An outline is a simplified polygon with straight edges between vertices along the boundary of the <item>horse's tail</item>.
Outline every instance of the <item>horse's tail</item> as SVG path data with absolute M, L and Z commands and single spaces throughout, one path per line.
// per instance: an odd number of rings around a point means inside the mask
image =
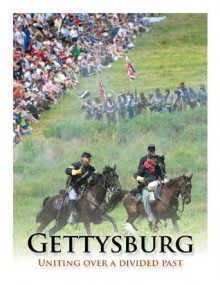
M 121 192 L 114 193 L 111 197 L 107 205 L 107 209 L 106 212 L 110 212 L 114 210 L 119 204 L 122 200 L 125 195 L 129 193 L 130 192 L 126 190 L 122 190 Z
M 40 212 L 39 211 L 36 217 L 36 223 L 40 222 L 41 216 L 44 209 L 44 207 L 46 203 L 50 197 L 46 197 L 43 201 L 43 205 L 41 206 L 43 206 Z

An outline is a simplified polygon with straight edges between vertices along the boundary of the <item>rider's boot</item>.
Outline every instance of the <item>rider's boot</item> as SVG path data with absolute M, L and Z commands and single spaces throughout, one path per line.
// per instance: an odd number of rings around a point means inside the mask
M 69 216 L 67 220 L 68 223 L 73 224 L 77 223 L 77 217 L 75 205 L 76 204 L 76 200 L 69 200 L 68 203 L 68 210 Z

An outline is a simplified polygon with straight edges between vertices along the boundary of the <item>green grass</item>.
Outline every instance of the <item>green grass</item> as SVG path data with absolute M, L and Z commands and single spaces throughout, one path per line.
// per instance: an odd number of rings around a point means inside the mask
M 165 154 L 168 177 L 175 177 L 184 173 L 189 174 L 193 173 L 192 201 L 181 215 L 179 235 L 186 234 L 193 235 L 196 252 L 206 250 L 207 222 L 207 108 L 201 108 L 183 113 L 169 114 L 152 114 L 148 111 L 130 121 L 124 122 L 119 122 L 114 126 L 108 126 L 106 122 L 83 121 L 83 115 L 80 109 L 81 101 L 73 95 L 74 91 L 69 91 L 60 104 L 54 105 L 51 111 L 42 113 L 41 123 L 35 126 L 31 136 L 24 138 L 22 143 L 16 146 L 14 153 L 14 251 L 16 256 L 27 256 L 31 254 L 27 247 L 27 239 L 36 229 L 35 216 L 41 208 L 43 199 L 48 196 L 53 196 L 65 187 L 66 176 L 64 172 L 68 165 L 79 158 L 83 150 L 89 150 L 94 156 L 92 163 L 99 172 L 107 164 L 112 165 L 116 164 L 123 189 L 132 189 L 136 184 L 133 175 L 136 171 L 139 158 L 144 155 L 148 144 L 155 143 L 159 154 Z M 137 70 L 137 76 L 136 87 L 138 92 L 154 90 L 158 87 L 163 91 L 167 85 L 173 90 L 181 81 L 197 89 L 201 83 L 207 83 L 207 14 L 169 14 L 163 22 L 155 24 L 151 30 L 134 41 L 136 48 L 129 52 L 129 57 Z M 134 90 L 135 86 L 128 82 L 124 58 L 112 64 L 112 69 L 103 70 L 102 77 L 107 91 Z M 97 77 L 91 77 L 82 80 L 77 92 L 90 90 L 93 98 L 99 94 Z M 123 228 L 127 217 L 124 207 L 121 205 L 110 214 L 116 219 L 120 234 L 123 234 Z M 106 222 L 101 225 L 92 225 L 92 230 L 95 235 L 112 234 L 113 230 Z M 75 231 L 69 224 L 59 233 L 82 235 L 86 233 L 84 227 L 81 223 Z M 140 235 L 150 235 L 145 219 L 136 222 Z M 167 228 L 161 227 L 159 234 L 170 234 L 175 237 L 171 223 L 169 221 Z

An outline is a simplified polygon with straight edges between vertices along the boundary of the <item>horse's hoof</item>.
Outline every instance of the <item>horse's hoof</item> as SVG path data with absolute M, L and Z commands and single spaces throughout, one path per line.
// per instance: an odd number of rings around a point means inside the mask
M 136 235 L 136 231 L 137 232 L 134 228 L 130 223 L 126 223 L 125 226 L 125 232 L 129 235 Z

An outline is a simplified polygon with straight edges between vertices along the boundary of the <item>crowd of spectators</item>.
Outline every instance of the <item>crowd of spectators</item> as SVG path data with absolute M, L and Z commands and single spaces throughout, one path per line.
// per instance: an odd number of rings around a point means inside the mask
M 90 13 L 86 14 L 78 13 L 33 13 L 19 14 L 17 13 L 13 15 L 13 99 L 13 126 L 14 144 L 19 143 L 21 137 L 30 134 L 31 130 L 30 124 L 34 124 L 39 122 L 41 112 L 45 110 L 50 111 L 52 104 L 60 103 L 60 98 L 65 95 L 67 88 L 76 88 L 82 78 L 92 75 L 106 67 L 110 68 L 112 63 L 122 57 L 130 49 L 134 47 L 133 40 L 143 32 L 147 32 L 150 28 L 150 21 L 146 14 L 131 13 L 125 14 L 116 13 L 110 14 L 103 13 L 99 14 Z

